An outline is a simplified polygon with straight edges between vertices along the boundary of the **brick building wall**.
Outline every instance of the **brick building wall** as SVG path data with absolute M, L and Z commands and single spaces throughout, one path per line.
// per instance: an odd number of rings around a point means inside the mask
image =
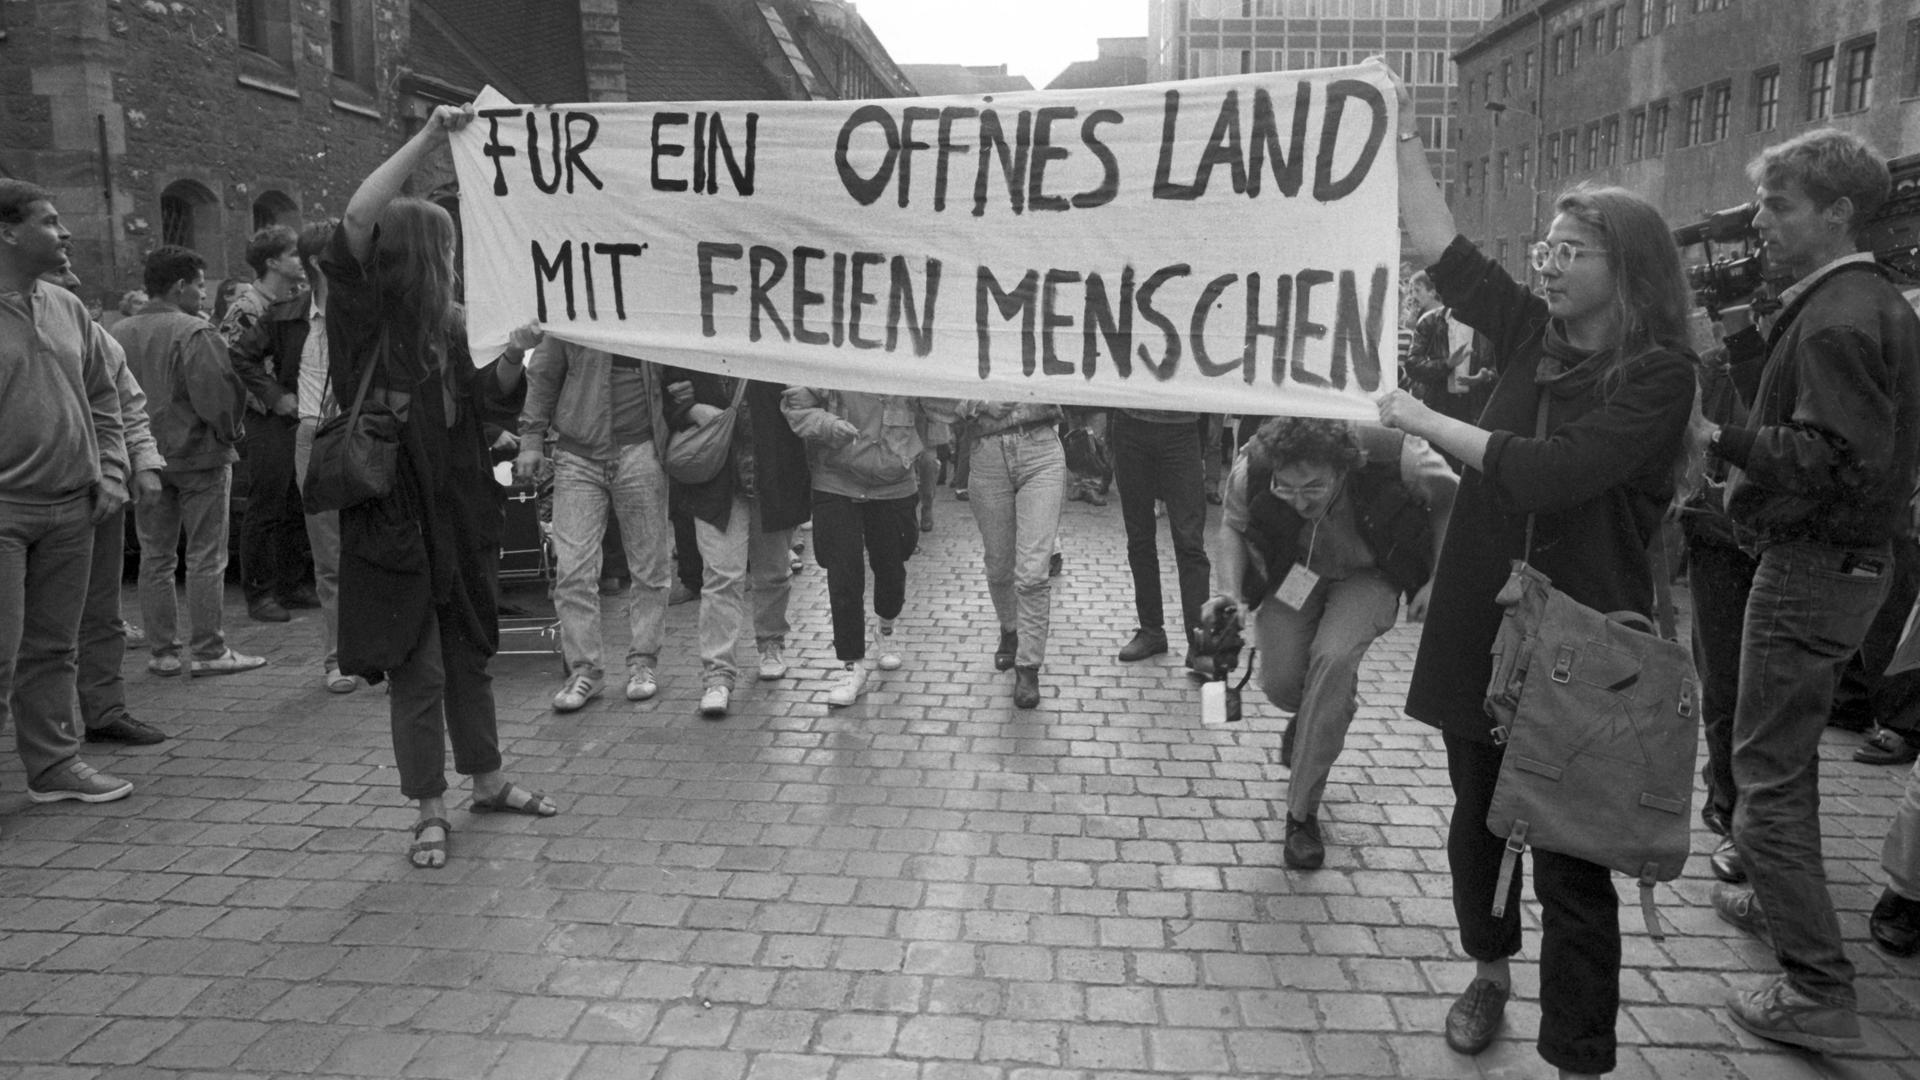
M 74 261 L 90 292 L 136 287 L 143 253 L 169 239 L 185 240 L 209 261 L 209 278 L 252 277 L 244 261 L 245 242 L 259 221 L 301 222 L 339 214 L 357 182 L 390 153 L 404 133 L 401 106 L 389 91 L 408 40 L 408 0 L 150 0 L 0 0 L 0 173 L 49 187 L 75 238 Z

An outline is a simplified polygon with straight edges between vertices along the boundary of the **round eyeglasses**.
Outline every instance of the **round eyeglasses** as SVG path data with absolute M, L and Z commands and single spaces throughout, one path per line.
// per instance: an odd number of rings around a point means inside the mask
M 1529 263 L 1535 272 L 1545 272 L 1550 266 L 1557 272 L 1566 272 L 1582 255 L 1595 255 L 1608 253 L 1606 249 L 1589 248 L 1566 241 L 1551 244 L 1542 240 L 1533 244 L 1528 249 Z

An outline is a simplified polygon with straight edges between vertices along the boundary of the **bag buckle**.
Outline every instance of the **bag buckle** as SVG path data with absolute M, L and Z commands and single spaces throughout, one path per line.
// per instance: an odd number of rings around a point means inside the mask
M 1571 670 L 1577 655 L 1576 650 L 1571 645 L 1561 645 L 1556 652 L 1555 660 L 1551 673 L 1551 679 L 1557 683 L 1565 684 L 1571 682 Z
M 1490 729 L 1490 736 L 1495 744 L 1505 746 L 1511 735 L 1510 728 L 1506 725 L 1497 725 Z

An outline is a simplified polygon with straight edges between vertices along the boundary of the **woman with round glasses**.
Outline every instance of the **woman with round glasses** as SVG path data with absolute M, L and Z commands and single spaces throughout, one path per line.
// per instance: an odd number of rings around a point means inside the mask
M 1401 218 L 1417 256 L 1457 318 L 1486 337 L 1498 379 L 1477 425 L 1442 416 L 1398 390 L 1379 400 L 1381 422 L 1424 438 L 1466 465 L 1437 573 L 1405 711 L 1442 732 L 1455 799 L 1447 845 L 1461 943 L 1478 970 L 1445 1019 L 1447 1042 L 1460 1053 L 1476 1054 L 1489 1045 L 1501 1026 L 1510 989 L 1509 958 L 1521 949 L 1520 874 L 1513 877 L 1502 918 L 1490 915 L 1505 841 L 1484 825 L 1503 756 L 1482 706 L 1502 610 L 1495 601 L 1515 559 L 1525 557 L 1570 597 L 1601 611 L 1651 612 L 1653 592 L 1646 550 L 1674 493 L 1694 397 L 1694 371 L 1686 333 L 1689 294 L 1668 226 L 1651 204 L 1622 189 L 1577 187 L 1559 196 L 1547 236 L 1529 251 L 1540 289 L 1529 290 L 1458 235 L 1418 136 L 1408 91 L 1399 87 Z M 1603 1074 L 1614 1069 L 1621 949 L 1617 894 L 1604 866 L 1535 848 L 1535 891 L 1541 906 L 1539 1053 L 1565 1078 Z M 1536 518 L 1530 550 L 1525 539 L 1529 514 Z M 1544 405 L 1544 435 L 1535 429 Z

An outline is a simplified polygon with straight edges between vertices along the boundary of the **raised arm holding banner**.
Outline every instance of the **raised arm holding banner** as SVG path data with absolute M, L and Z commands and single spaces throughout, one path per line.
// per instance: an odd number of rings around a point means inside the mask
M 1390 315 L 1398 309 L 1394 95 L 1381 67 L 1365 66 L 1085 91 L 863 101 L 514 105 L 488 89 L 477 102 L 478 120 L 450 139 L 461 186 L 469 338 L 479 363 L 504 349 L 511 328 L 534 319 L 559 338 L 670 364 L 785 383 L 919 395 L 1263 414 L 1372 417 L 1372 395 L 1397 384 Z

